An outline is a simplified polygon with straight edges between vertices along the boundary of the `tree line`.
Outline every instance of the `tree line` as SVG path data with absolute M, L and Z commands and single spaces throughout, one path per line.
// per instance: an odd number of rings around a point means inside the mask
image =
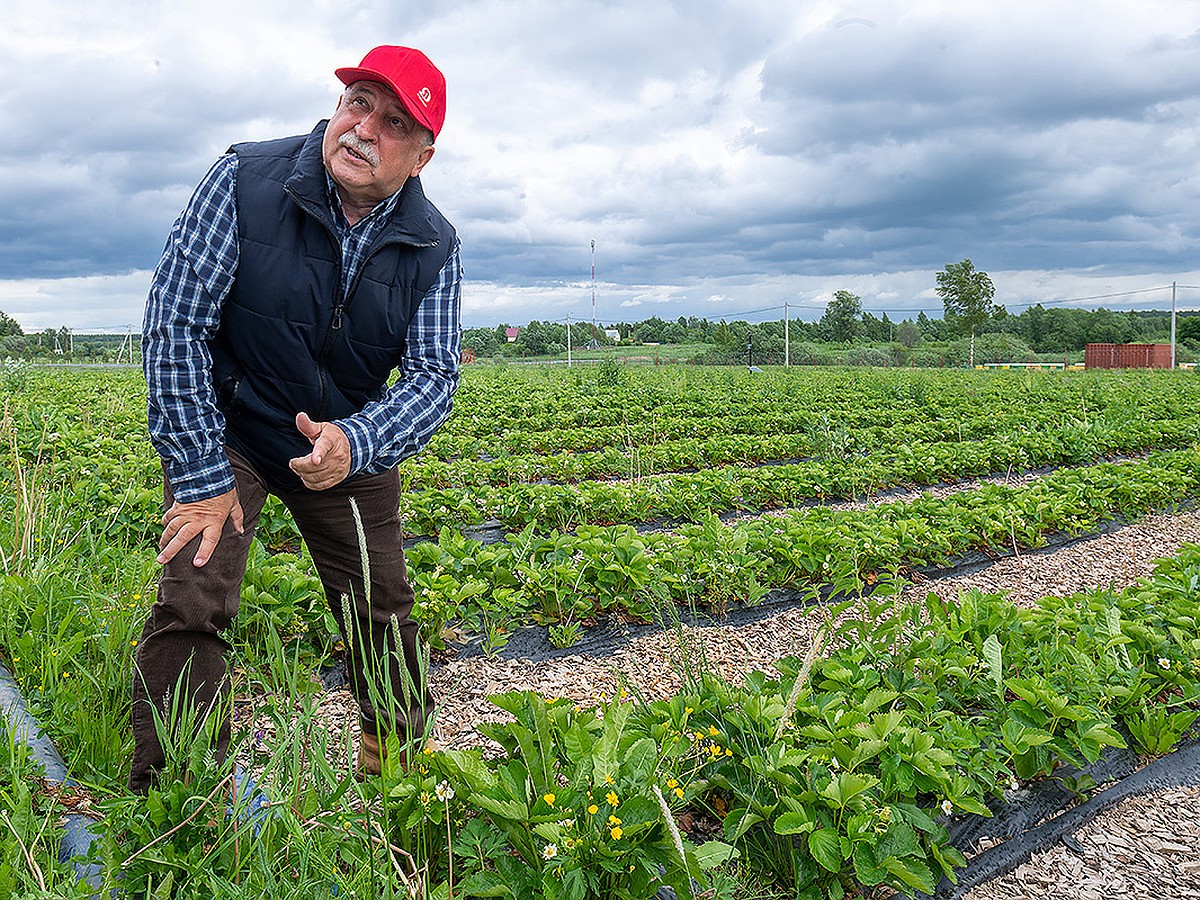
M 894 364 L 905 364 L 922 350 L 937 354 L 942 364 L 957 364 L 959 351 L 967 354 L 961 363 L 973 363 L 977 342 L 983 357 L 1002 356 L 1004 361 L 1022 361 L 1024 357 L 1081 356 L 1087 343 L 1166 343 L 1170 335 L 1170 312 L 1066 308 L 1036 304 L 1015 315 L 994 302 L 994 286 L 989 276 L 966 259 L 946 266 L 936 277 L 936 290 L 943 304 L 943 316 L 933 319 L 924 312 L 898 321 L 863 309 L 861 297 L 847 290 L 835 291 L 819 320 L 789 319 L 786 342 L 783 319 L 765 322 L 712 320 L 693 316 L 668 321 L 656 316 L 637 322 L 617 322 L 594 330 L 589 323 L 574 323 L 570 329 L 573 348 L 616 343 L 605 331 L 616 331 L 622 344 L 709 345 L 711 356 L 777 361 L 788 344 L 800 362 L 818 361 L 836 349 L 862 352 L 868 363 L 867 350 Z M 567 325 L 536 320 L 519 327 L 515 342 L 508 339 L 509 324 L 464 330 L 463 345 L 484 356 L 518 357 L 566 354 Z M 1200 354 L 1200 314 L 1184 314 L 1177 318 L 1177 341 L 1184 351 Z
M 41 331 L 26 334 L 17 321 L 0 310 L 0 360 L 9 359 L 60 361 L 112 362 L 132 360 L 129 345 L 131 340 L 136 345 L 137 337 L 119 334 L 74 334 L 65 326 L 58 329 L 47 328 Z

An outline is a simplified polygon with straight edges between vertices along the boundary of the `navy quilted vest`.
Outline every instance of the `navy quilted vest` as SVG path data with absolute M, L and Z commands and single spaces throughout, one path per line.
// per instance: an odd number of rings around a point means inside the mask
M 310 443 L 294 428 L 295 415 L 302 410 L 318 422 L 347 417 L 384 393 L 389 376 L 401 361 L 408 326 L 417 305 L 436 279 L 454 245 L 454 230 L 424 195 L 418 178 L 407 180 L 389 224 L 371 248 L 360 274 L 343 297 L 341 285 L 341 252 L 327 202 L 327 182 L 321 154 L 324 121 L 309 135 L 232 146 L 238 157 L 237 210 L 239 229 L 239 264 L 235 283 L 223 306 L 220 328 L 210 344 L 218 403 L 226 418 L 226 440 L 276 486 L 295 490 L 301 483 L 287 466 L 288 460 L 309 453 Z

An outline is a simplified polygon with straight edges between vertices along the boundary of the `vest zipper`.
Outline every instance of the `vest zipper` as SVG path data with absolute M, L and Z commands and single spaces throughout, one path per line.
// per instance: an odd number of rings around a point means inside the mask
M 438 245 L 437 240 L 423 242 L 409 241 L 396 237 L 390 237 L 378 242 L 368 250 L 351 284 L 345 292 L 341 293 L 335 304 L 329 329 L 327 330 L 316 360 L 320 387 L 320 407 L 317 413 L 317 421 L 322 421 L 328 416 L 329 402 L 329 389 L 326 363 L 335 336 L 342 328 L 344 310 L 353 294 L 369 260 L 382 248 L 393 243 L 407 243 L 419 250 Z M 340 291 L 343 271 L 342 248 L 335 232 L 325 220 L 321 209 L 298 194 L 292 187 L 284 185 L 285 192 L 318 222 L 323 225 L 332 245 L 337 261 L 337 282 Z
M 342 328 L 343 309 L 346 302 L 346 295 L 341 292 L 342 275 L 343 267 L 340 244 L 332 234 L 328 234 L 333 245 L 338 262 L 336 280 L 340 296 L 336 300 L 330 325 L 326 333 L 316 360 L 320 387 L 320 407 L 317 413 L 317 421 L 324 421 L 328 415 L 329 405 L 329 390 L 327 370 L 327 359 L 335 336 Z

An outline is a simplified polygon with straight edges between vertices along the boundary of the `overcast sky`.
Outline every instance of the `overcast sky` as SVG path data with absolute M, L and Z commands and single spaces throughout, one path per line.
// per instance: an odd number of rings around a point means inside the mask
M 216 155 L 236 141 L 305 133 L 332 111 L 341 86 L 332 73 L 382 42 L 422 47 L 449 80 L 447 121 L 423 179 L 427 193 L 456 226 L 465 248 L 464 321 L 467 326 L 592 316 L 591 241 L 595 241 L 596 316 L 603 323 L 694 315 L 756 321 L 790 315 L 816 319 L 834 290 L 852 290 L 868 308 L 896 319 L 941 308 L 933 289 L 936 271 L 965 257 L 992 275 L 999 301 L 1016 313 L 1034 301 L 1115 308 L 1170 308 L 1170 282 L 1200 286 L 1200 3 L 1195 0 L 906 0 L 902 2 L 478 0 L 117 2 L 113 0 L 0 0 L 0 306 L 27 330 L 139 326 L 146 289 L 171 223 Z M 1200 308 L 1200 287 L 1178 291 L 1180 308 Z

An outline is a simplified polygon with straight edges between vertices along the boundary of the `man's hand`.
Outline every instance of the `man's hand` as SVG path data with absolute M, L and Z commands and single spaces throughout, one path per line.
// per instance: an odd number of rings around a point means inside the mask
M 199 568 L 207 563 L 219 542 L 226 521 L 230 520 L 240 535 L 243 531 L 243 514 L 236 488 L 215 497 L 189 503 L 176 502 L 167 510 L 162 519 L 164 530 L 159 542 L 160 552 L 156 562 L 164 564 L 171 560 L 181 549 L 198 535 L 203 535 L 200 545 L 192 564 Z
M 325 490 L 342 482 L 349 475 L 351 458 L 350 444 L 346 434 L 334 423 L 312 421 L 304 411 L 296 416 L 296 425 L 299 431 L 309 439 L 313 448 L 309 455 L 290 460 L 289 467 L 299 476 L 306 487 L 312 490 Z

